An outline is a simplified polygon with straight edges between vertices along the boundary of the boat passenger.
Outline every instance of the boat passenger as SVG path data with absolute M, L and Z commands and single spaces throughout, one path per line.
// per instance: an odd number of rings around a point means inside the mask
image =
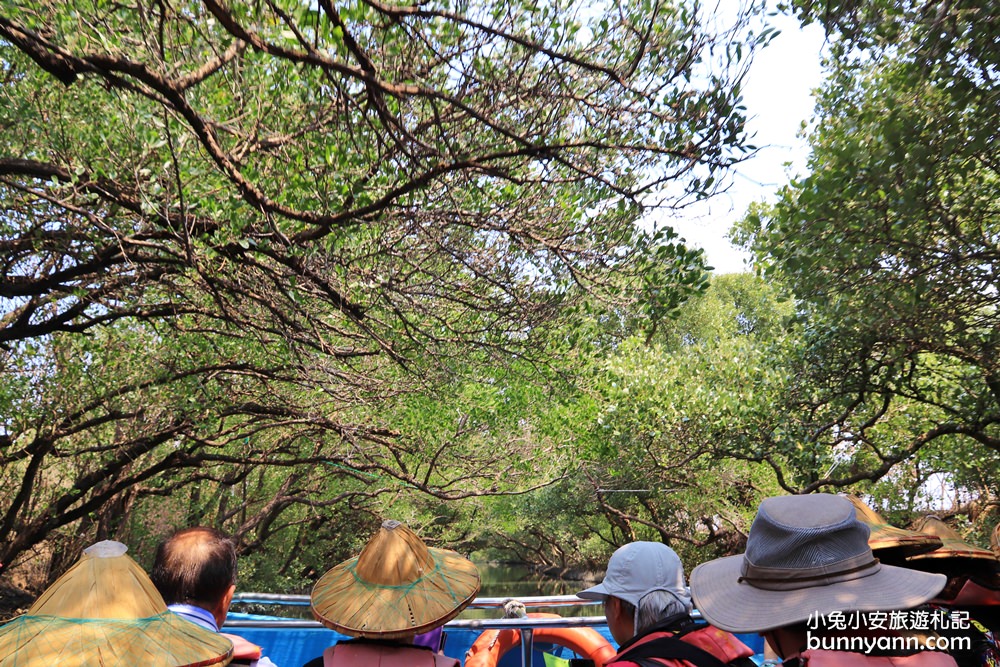
M 326 649 L 322 655 L 306 663 L 304 667 L 458 667 L 460 662 L 428 647 L 414 644 L 415 636 L 436 630 L 460 613 L 475 597 L 480 587 L 479 572 L 473 563 L 455 552 L 429 547 L 406 526 L 397 521 L 384 522 L 359 555 L 336 566 L 317 581 L 311 595 L 311 607 L 315 618 L 328 627 L 355 638 L 340 642 Z
M 158 545 L 151 574 L 152 581 L 172 611 L 187 620 L 208 630 L 218 633 L 225 621 L 236 588 L 237 568 L 237 556 L 235 546 L 231 538 L 223 532 L 209 527 L 198 526 L 179 530 Z M 233 666 L 254 667 L 277 667 L 272 661 L 262 655 L 262 648 L 238 636 L 222 633 L 234 644 Z
M 960 667 L 1000 666 L 1000 650 L 994 640 L 996 629 L 1000 627 L 1000 563 L 994 553 L 964 541 L 956 531 L 935 516 L 927 516 L 917 521 L 913 529 L 904 529 L 891 525 L 857 496 L 844 495 L 854 505 L 858 519 L 867 524 L 871 532 L 868 541 L 874 555 L 882 563 L 942 574 L 948 576 L 948 583 L 929 604 L 940 618 L 956 610 L 968 615 L 969 621 L 961 625 L 950 623 L 934 623 L 935 628 L 928 628 L 927 635 L 949 638 L 950 652 Z
M 222 667 L 230 662 L 234 646 L 219 635 L 192 624 L 169 612 L 162 598 L 142 568 L 127 555 L 127 546 L 116 541 L 103 541 L 86 548 L 78 561 L 41 594 L 28 611 L 0 627 L 0 665 L 42 667 Z
M 869 527 L 868 543 L 874 555 L 883 564 L 905 567 L 908 558 L 934 551 L 942 547 L 942 539 L 938 536 L 893 526 L 877 512 L 857 496 L 852 494 L 843 494 L 843 497 L 854 505 L 857 518 Z
M 578 593 L 580 598 L 604 601 L 605 612 L 610 632 L 620 646 L 618 654 L 608 663 L 607 667 L 667 665 L 673 667 L 720 667 L 724 665 L 755 665 L 751 658 L 754 652 L 730 633 L 702 623 L 697 623 L 691 618 L 692 603 L 684 583 L 683 566 L 677 554 L 664 543 L 638 541 L 626 544 L 614 552 L 609 561 L 607 571 L 601 583 Z
M 942 540 L 942 546 L 932 551 L 910 557 L 904 565 L 918 570 L 943 574 L 948 577 L 948 583 L 931 603 L 941 614 L 964 613 L 971 620 L 960 627 L 951 625 L 936 632 L 948 638 L 968 638 L 967 644 L 952 640 L 952 653 L 960 667 L 1000 666 L 1000 651 L 994 639 L 1000 624 L 1000 563 L 993 552 L 965 541 L 957 531 L 936 516 L 925 516 L 911 527 L 920 533 L 936 537 Z
M 856 516 L 854 506 L 846 498 L 828 494 L 768 498 L 762 502 L 748 536 L 745 553 L 700 564 L 691 574 L 691 589 L 695 604 L 708 623 L 736 633 L 760 632 L 785 666 L 804 667 L 956 667 L 955 658 L 909 636 L 928 612 L 919 606 L 934 598 L 946 584 L 946 576 L 881 564 L 868 545 L 869 527 Z

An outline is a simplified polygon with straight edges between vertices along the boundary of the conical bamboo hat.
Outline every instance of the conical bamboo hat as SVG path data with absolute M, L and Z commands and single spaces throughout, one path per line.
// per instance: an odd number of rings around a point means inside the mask
M 452 619 L 473 600 L 480 587 L 480 576 L 474 564 L 455 552 L 427 547 L 421 539 L 404 525 L 396 521 L 386 521 L 358 556 L 336 566 L 317 581 L 311 595 L 312 612 L 318 621 L 335 630 L 356 637 L 399 639 L 428 631 Z
M 127 547 L 119 542 L 104 541 L 87 548 L 78 562 L 48 588 L 26 613 L 0 627 L 0 667 L 33 667 L 37 665 L 68 667 L 202 667 L 227 665 L 231 661 L 232 645 L 229 640 L 169 612 L 163 600 L 144 571 L 126 553 Z
M 939 549 L 912 557 L 908 561 L 912 566 L 927 570 L 942 572 L 951 576 L 966 576 L 987 587 L 995 589 L 1000 588 L 1000 562 L 992 551 L 978 547 L 963 540 L 960 534 L 936 516 L 926 516 L 914 523 L 913 529 L 939 537 L 943 543 Z
M 953 558 L 957 557 L 981 560 L 997 561 L 997 557 L 992 551 L 975 546 L 963 540 L 960 534 L 936 516 L 926 516 L 914 523 L 913 528 L 923 533 L 936 536 L 942 540 L 942 546 L 934 551 L 913 557 L 913 560 L 939 558 Z
M 843 494 L 854 505 L 857 518 L 870 528 L 869 546 L 878 558 L 884 562 L 901 561 L 907 557 L 935 550 L 942 545 L 942 539 L 934 535 L 898 528 L 890 524 L 879 514 L 855 495 Z

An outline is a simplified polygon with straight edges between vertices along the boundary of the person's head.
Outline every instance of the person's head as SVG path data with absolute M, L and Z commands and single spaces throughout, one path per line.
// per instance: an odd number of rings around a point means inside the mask
M 167 604 L 188 604 L 203 608 L 212 613 L 220 627 L 224 622 L 236 587 L 237 561 L 235 545 L 227 535 L 213 528 L 198 526 L 177 531 L 158 546 L 151 575 L 151 579 Z
M 126 545 L 113 541 L 102 541 L 85 549 L 79 560 L 42 593 L 28 611 L 0 627 L 0 665 L 149 665 L 153 656 L 157 665 L 210 665 L 221 667 L 230 663 L 234 647 L 230 641 L 216 633 L 198 626 L 169 611 L 144 570 L 128 556 Z
M 868 543 L 880 563 L 905 567 L 907 558 L 933 551 L 942 546 L 942 540 L 937 536 L 900 528 L 892 525 L 857 496 L 849 494 L 842 495 L 854 505 L 857 518 L 868 526 L 870 532 Z
M 709 624 L 731 632 L 766 634 L 773 648 L 787 658 L 789 650 L 797 650 L 795 631 L 810 617 L 838 612 L 899 610 L 912 608 L 933 598 L 946 584 L 946 576 L 879 564 L 868 544 L 869 528 L 856 517 L 854 505 L 842 497 L 826 494 L 769 498 L 762 502 L 748 536 L 746 552 L 742 555 L 719 559 L 699 565 L 691 574 L 691 590 L 696 606 Z
M 684 585 L 683 567 L 677 554 L 668 546 L 655 542 L 633 542 L 620 547 L 610 558 L 605 576 L 601 583 L 578 593 L 579 598 L 604 600 L 609 630 L 620 645 L 670 616 L 690 613 L 693 605 Z
M 314 617 L 323 624 L 341 633 L 356 637 L 411 642 L 414 636 L 438 628 L 459 614 L 474 598 L 480 587 L 479 571 L 472 562 L 455 552 L 427 546 L 416 534 L 398 521 L 389 520 L 384 522 L 359 555 L 341 563 L 323 575 L 316 583 L 311 594 L 311 607 Z
M 950 580 L 948 596 L 955 597 L 966 580 L 970 579 L 980 586 L 991 589 L 1000 589 L 1000 562 L 993 552 L 964 540 L 958 532 L 936 516 L 925 516 L 914 523 L 913 528 L 921 534 L 935 537 L 943 543 L 940 547 L 932 551 L 913 556 L 907 560 L 906 566 L 914 569 L 945 574 Z M 941 598 L 948 599 L 944 593 Z
M 997 600 L 991 606 L 1000 604 L 1000 562 L 994 553 L 963 540 L 959 533 L 936 517 L 930 516 L 919 519 L 911 530 L 892 526 L 856 496 L 844 495 L 855 507 L 858 519 L 867 524 L 871 532 L 868 542 L 875 556 L 883 564 L 947 575 L 948 583 L 933 602 L 941 604 L 960 604 L 967 600 Z

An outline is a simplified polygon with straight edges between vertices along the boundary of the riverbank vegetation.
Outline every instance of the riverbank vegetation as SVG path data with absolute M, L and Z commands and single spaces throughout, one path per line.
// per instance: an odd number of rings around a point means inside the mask
M 864 492 L 898 523 L 934 506 L 981 544 L 996 521 L 1000 407 L 996 273 L 1000 235 L 996 157 L 998 18 L 974 3 L 945 4 L 942 18 L 903 4 L 858 15 L 833 2 L 792 7 L 804 21 L 824 20 L 831 36 L 829 79 L 819 94 L 809 172 L 748 213 L 736 233 L 754 254 L 756 274 L 712 276 L 702 257 L 671 232 L 641 223 L 650 206 L 677 208 L 725 187 L 727 168 L 752 152 L 739 92 L 749 58 L 770 39 L 760 7 L 748 6 L 718 31 L 692 5 L 648 2 L 460 4 L 142 2 L 80 8 L 43 0 L 19 2 L 0 18 L 0 236 L 3 247 L 0 401 L 0 580 L 38 592 L 97 539 L 122 539 L 143 562 L 171 528 L 198 523 L 221 526 L 239 539 L 242 588 L 297 593 L 333 564 L 357 552 L 383 516 L 404 520 L 432 544 L 549 569 L 598 569 L 617 544 L 636 539 L 667 540 L 690 563 L 738 551 L 758 502 L 769 495 L 819 490 Z

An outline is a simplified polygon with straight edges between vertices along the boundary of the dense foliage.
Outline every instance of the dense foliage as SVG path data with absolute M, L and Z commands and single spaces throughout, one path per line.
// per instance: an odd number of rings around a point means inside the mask
M 45 582 L 89 539 L 124 535 L 144 545 L 179 523 L 214 522 L 236 534 L 248 555 L 266 543 L 290 559 L 267 567 L 292 579 L 351 549 L 389 503 L 442 501 L 527 490 L 560 479 L 562 458 L 538 467 L 552 446 L 510 416 L 493 417 L 486 406 L 530 385 L 550 391 L 563 381 L 551 361 L 584 308 L 658 322 L 706 285 L 702 258 L 666 231 L 636 225 L 647 205 L 677 206 L 710 193 L 728 165 L 745 155 L 739 84 L 749 55 L 767 35 L 748 33 L 750 9 L 724 34 L 707 32 L 695 5 L 662 2 L 540 3 L 223 2 L 204 0 L 69 3 L 53 0 L 6 2 L 0 18 L 0 341 L 3 345 L 0 390 L 0 569 L 31 563 Z
M 770 465 L 733 454 L 743 447 L 757 442 L 778 416 L 774 409 L 788 380 L 782 368 L 786 348 L 795 341 L 783 326 L 792 304 L 779 301 L 775 291 L 750 274 L 715 277 L 706 293 L 692 299 L 677 317 L 660 327 L 652 338 L 639 329 L 578 366 L 576 389 L 559 411 L 572 417 L 567 423 L 575 464 L 559 483 L 529 496 L 509 498 L 486 506 L 477 517 L 498 528 L 491 555 L 511 554 L 559 571 L 582 566 L 600 569 L 611 550 L 626 542 L 638 539 L 665 541 L 692 565 L 712 555 L 738 552 L 759 500 L 781 492 Z
M 742 227 L 762 273 L 781 280 L 795 295 L 806 338 L 797 363 L 802 380 L 791 402 L 813 432 L 804 448 L 826 464 L 800 473 L 795 487 L 802 490 L 847 486 L 876 480 L 895 485 L 897 498 L 919 496 L 921 485 L 936 472 L 977 489 L 981 512 L 998 492 L 989 472 L 996 470 L 1000 445 L 1000 301 L 996 287 L 1000 268 L 1000 169 L 995 146 L 1000 119 L 998 16 L 986 3 L 880 3 L 796 2 L 805 19 L 823 20 L 833 40 L 829 79 L 818 94 L 808 173 L 785 188 L 774 205 L 755 208 Z
M 600 566 L 614 547 L 633 538 L 666 540 L 690 563 L 739 550 L 755 506 L 768 494 L 842 489 L 863 492 L 900 524 L 929 503 L 957 496 L 964 527 L 983 535 L 1000 491 L 1000 324 L 998 317 L 998 18 L 982 3 L 795 1 L 790 7 L 805 21 L 823 21 L 830 37 L 829 78 L 818 95 L 808 172 L 749 214 L 739 230 L 762 276 L 707 276 L 702 258 L 667 230 L 637 225 L 649 205 L 679 207 L 720 187 L 727 167 L 747 155 L 739 85 L 751 52 L 769 39 L 748 6 L 729 32 L 711 33 L 695 2 L 389 3 L 163 1 L 87 4 L 22 0 L 0 12 L 0 489 L 0 567 L 37 588 L 59 573 L 87 542 L 111 536 L 128 542 L 140 559 L 174 526 L 219 524 L 240 541 L 243 587 L 300 591 L 323 569 L 356 551 L 383 515 L 405 520 L 429 541 L 483 557 L 514 558 L 556 569 Z

